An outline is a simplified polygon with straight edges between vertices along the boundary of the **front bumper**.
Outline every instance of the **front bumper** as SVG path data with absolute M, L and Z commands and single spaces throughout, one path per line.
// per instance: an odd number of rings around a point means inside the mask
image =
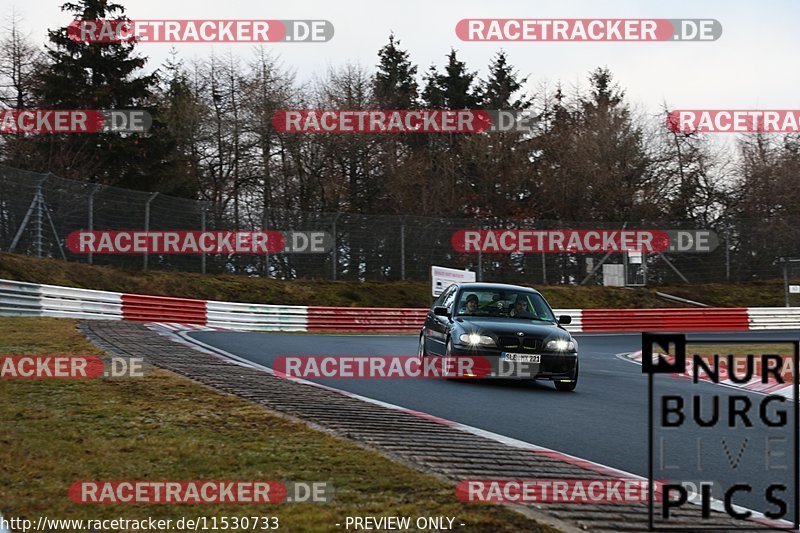
M 578 359 L 578 352 L 556 352 L 544 351 L 536 352 L 540 357 L 540 363 L 514 362 L 502 360 L 502 351 L 496 348 L 477 348 L 455 345 L 454 344 L 452 354 L 455 358 L 461 357 L 480 358 L 476 365 L 480 370 L 476 377 L 487 378 L 526 379 L 548 379 L 552 380 L 571 379 L 575 377 Z M 533 355 L 524 352 L 515 352 Z

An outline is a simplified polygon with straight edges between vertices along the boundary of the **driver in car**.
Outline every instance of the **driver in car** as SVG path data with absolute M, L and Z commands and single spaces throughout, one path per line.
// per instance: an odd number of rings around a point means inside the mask
M 476 294 L 469 294 L 466 299 L 465 306 L 458 312 L 461 314 L 473 315 L 477 313 L 479 300 Z

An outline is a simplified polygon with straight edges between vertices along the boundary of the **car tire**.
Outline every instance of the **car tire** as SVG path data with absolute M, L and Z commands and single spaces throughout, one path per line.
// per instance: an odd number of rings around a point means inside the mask
M 448 337 L 446 343 L 445 354 L 442 361 L 443 375 L 445 379 L 452 380 L 457 379 L 457 374 L 448 371 L 453 366 L 449 363 L 452 359 L 453 346 L 452 345 L 452 339 Z
M 417 356 L 420 361 L 424 359 L 427 355 L 425 348 L 425 342 L 424 333 L 420 335 L 420 336 Z
M 569 392 L 574 391 L 578 383 L 579 369 L 578 363 L 576 363 L 575 373 L 572 380 L 568 382 L 554 381 L 555 389 L 561 392 Z

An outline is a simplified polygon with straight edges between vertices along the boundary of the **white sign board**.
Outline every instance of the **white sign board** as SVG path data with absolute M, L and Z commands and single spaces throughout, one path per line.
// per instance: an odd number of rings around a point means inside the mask
M 454 283 L 468 282 L 472 282 L 476 281 L 476 276 L 475 272 L 464 270 L 453 269 L 444 267 L 431 266 L 432 292 L 433 296 L 436 297 L 449 286 Z
M 631 250 L 628 253 L 628 260 L 630 264 L 642 264 L 643 258 L 643 254 L 641 251 Z
M 602 269 L 603 273 L 603 286 L 612 286 L 621 287 L 625 286 L 625 273 L 623 264 L 604 264 Z
M 800 294 L 800 285 L 789 285 L 789 293 L 796 294 Z

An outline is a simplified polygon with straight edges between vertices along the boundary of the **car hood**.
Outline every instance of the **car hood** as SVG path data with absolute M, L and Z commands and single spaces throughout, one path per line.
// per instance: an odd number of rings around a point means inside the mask
M 489 332 L 498 335 L 517 335 L 520 331 L 526 336 L 532 336 L 540 338 L 545 338 L 550 336 L 571 337 L 569 333 L 556 325 L 555 324 L 529 320 L 495 318 L 473 317 L 459 317 L 455 321 L 458 326 L 468 332 L 479 330 Z

